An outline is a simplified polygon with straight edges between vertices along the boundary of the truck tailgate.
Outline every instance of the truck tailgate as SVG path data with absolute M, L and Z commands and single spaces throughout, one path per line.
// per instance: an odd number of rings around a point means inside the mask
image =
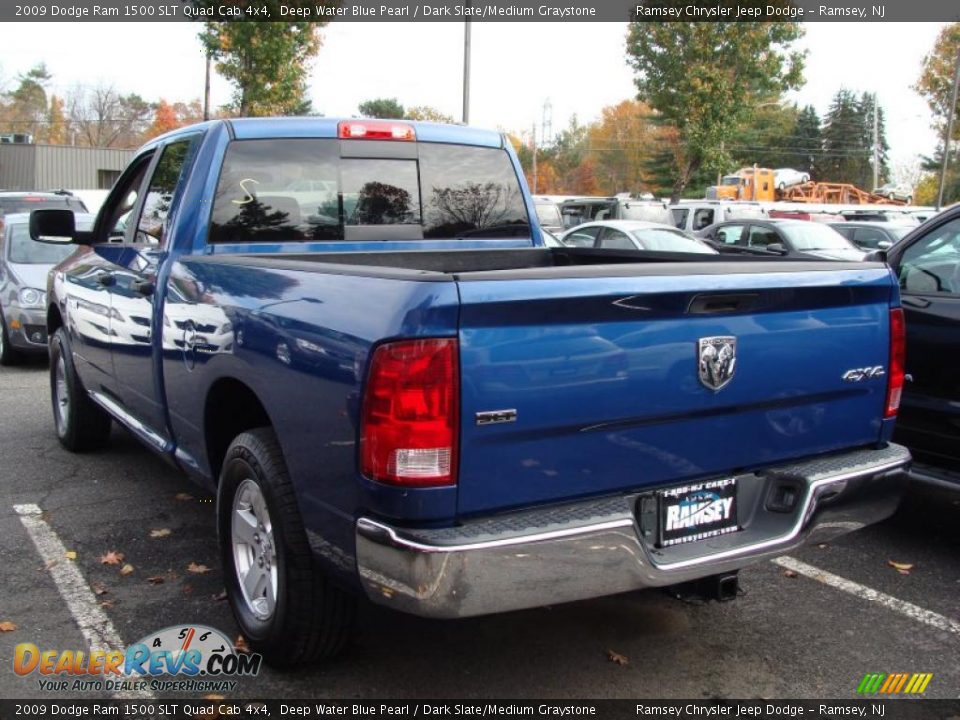
M 468 514 L 591 495 L 677 484 L 692 478 L 718 477 L 780 461 L 878 442 L 887 378 L 879 375 L 854 382 L 842 379 L 849 369 L 887 367 L 892 283 L 888 269 L 874 265 L 835 266 L 825 263 L 823 269 L 722 275 L 651 274 L 631 277 L 542 276 L 459 279 L 462 401 L 458 512 Z M 700 379 L 700 354 L 706 354 L 705 377 Z M 733 376 L 718 390 L 727 373 Z

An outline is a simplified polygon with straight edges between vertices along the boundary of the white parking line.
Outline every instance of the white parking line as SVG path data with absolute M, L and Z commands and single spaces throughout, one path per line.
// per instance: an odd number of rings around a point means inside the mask
M 47 567 L 63 599 L 91 650 L 122 650 L 126 647 L 114 626 L 97 601 L 95 596 L 75 564 L 66 558 L 67 550 L 58 536 L 42 517 L 42 510 L 35 504 L 20 504 L 13 507 Z M 149 699 L 155 696 L 150 690 L 137 691 L 132 690 L 114 693 L 114 697 L 121 699 Z
M 788 556 L 784 556 L 772 560 L 775 564 L 822 583 L 863 599 L 874 602 L 917 621 L 941 630 L 960 635 L 960 623 L 942 615 L 925 609 L 913 604 L 820 569 Z

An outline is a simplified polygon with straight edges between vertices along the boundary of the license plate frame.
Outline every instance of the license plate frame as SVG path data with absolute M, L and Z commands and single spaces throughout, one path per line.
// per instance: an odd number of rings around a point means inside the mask
M 729 477 L 707 481 L 703 481 L 657 491 L 658 533 L 658 547 L 665 548 L 710 539 L 740 531 L 737 502 L 737 478 Z

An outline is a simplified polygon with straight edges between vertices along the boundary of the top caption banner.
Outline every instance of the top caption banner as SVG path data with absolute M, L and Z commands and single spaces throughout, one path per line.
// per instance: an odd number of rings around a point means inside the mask
M 898 0 L 870 5 L 847 0 L 824 3 L 803 0 L 759 2 L 648 0 L 551 0 L 532 2 L 461 2 L 437 0 L 342 0 L 335 2 L 292 0 L 104 0 L 95 3 L 84 0 L 36 0 L 22 4 L 4 2 L 0 8 L 0 20 L 7 22 L 119 21 L 160 22 L 217 21 L 283 22 L 296 21 L 335 22 L 394 21 L 405 22 L 456 21 L 501 22 L 534 21 L 576 22 L 675 21 L 687 22 L 786 21 L 855 22 L 960 21 L 960 4 L 941 0 Z

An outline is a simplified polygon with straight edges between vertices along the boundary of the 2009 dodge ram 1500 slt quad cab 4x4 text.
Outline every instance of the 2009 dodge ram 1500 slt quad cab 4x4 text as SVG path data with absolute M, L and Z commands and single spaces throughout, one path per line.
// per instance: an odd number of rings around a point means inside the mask
M 102 446 L 114 420 L 217 494 L 218 532 L 229 602 L 252 647 L 278 666 L 332 656 L 349 637 L 356 593 L 406 613 L 453 619 L 709 578 L 885 518 L 897 507 L 910 454 L 889 441 L 903 383 L 904 331 L 897 284 L 885 264 L 867 262 L 799 261 L 543 246 L 531 198 L 510 145 L 497 132 L 424 123 L 317 119 L 211 121 L 162 136 L 139 151 L 110 194 L 91 232 L 76 232 L 68 210 L 35 211 L 30 222 L 34 240 L 77 243 L 77 251 L 50 273 L 48 292 L 52 402 L 58 438 L 73 452 Z

